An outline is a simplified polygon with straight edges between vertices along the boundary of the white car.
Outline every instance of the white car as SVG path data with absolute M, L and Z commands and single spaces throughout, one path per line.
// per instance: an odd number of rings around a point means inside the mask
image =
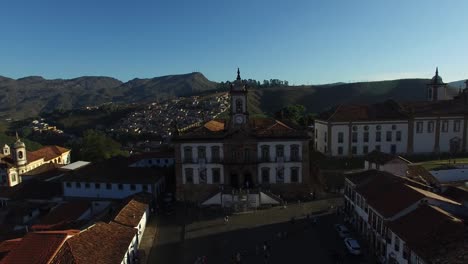
M 358 241 L 352 238 L 345 238 L 344 241 L 346 247 L 351 254 L 356 255 L 360 255 L 361 253 L 361 249 L 359 244 Z
M 343 225 L 339 224 L 337 224 L 336 223 L 335 228 L 341 238 L 345 238 L 350 236 L 350 233 L 347 227 Z

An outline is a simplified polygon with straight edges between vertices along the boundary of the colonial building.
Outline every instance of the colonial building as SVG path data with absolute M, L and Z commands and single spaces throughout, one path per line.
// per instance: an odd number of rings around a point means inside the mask
M 119 157 L 115 157 L 102 162 L 90 164 L 68 172 L 61 178 L 63 189 L 63 195 L 68 198 L 114 199 L 123 199 L 129 196 L 142 192 L 150 192 L 155 200 L 159 195 L 163 192 L 165 187 L 165 177 L 171 174 L 171 170 L 167 168 L 160 168 L 140 167 L 132 166 L 135 162 L 129 158 Z
M 17 135 L 17 139 L 12 148 L 7 145 L 4 146 L 0 155 L 0 186 L 13 186 L 18 184 L 23 181 L 21 175 L 25 174 L 48 163 L 53 163 L 61 165 L 70 164 L 70 150 L 59 146 L 46 146 L 34 151 L 27 151 L 25 143 L 20 140 Z
M 373 150 L 396 154 L 420 154 L 445 152 L 456 153 L 467 151 L 468 121 L 468 81 L 466 89 L 454 98 L 436 70 L 436 74 L 428 85 L 427 101 L 411 102 L 403 102 L 399 103 L 392 100 L 368 105 L 340 105 L 329 111 L 320 114 L 315 123 L 315 149 L 330 156 L 358 156 L 365 155 Z
M 345 212 L 348 220 L 364 238 L 368 240 L 370 246 L 379 258 L 392 261 L 382 263 L 426 263 L 424 262 L 406 262 L 410 259 L 414 259 L 426 257 L 425 252 L 419 250 L 418 246 L 425 243 L 419 240 L 420 244 L 410 238 L 411 230 L 403 231 L 399 228 L 404 219 L 408 219 L 419 212 L 422 205 L 430 208 L 437 207 L 440 212 L 466 217 L 467 213 L 466 208 L 457 202 L 432 192 L 420 188 L 419 184 L 402 177 L 396 176 L 384 171 L 368 170 L 363 172 L 348 174 L 345 178 Z M 430 236 L 427 230 L 419 236 Z M 421 221 L 433 221 L 422 217 Z M 405 238 L 407 244 L 399 242 Z M 438 242 L 431 241 L 433 245 Z M 427 243 L 424 247 L 430 247 Z M 418 228 L 416 223 L 414 229 Z
M 203 203 L 212 197 L 218 197 L 215 203 L 226 205 L 226 201 L 233 202 L 237 199 L 230 194 L 238 190 L 248 190 L 250 196 L 244 198 L 253 202 L 257 206 L 266 202 L 277 202 L 272 193 L 287 196 L 303 195 L 310 192 L 309 143 L 309 138 L 306 132 L 295 128 L 283 122 L 268 118 L 252 118 L 249 113 L 247 96 L 248 90 L 242 81 L 238 70 L 237 78 L 231 86 L 230 91 L 230 100 L 229 119 L 220 119 L 212 120 L 183 134 L 177 135 L 174 140 L 175 144 L 175 157 L 177 189 L 177 199 Z M 271 194 L 262 193 L 259 188 L 271 190 Z

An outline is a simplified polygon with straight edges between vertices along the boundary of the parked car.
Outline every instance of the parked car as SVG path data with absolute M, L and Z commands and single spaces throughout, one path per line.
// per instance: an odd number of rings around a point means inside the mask
M 335 224 L 335 229 L 340 237 L 343 238 L 349 237 L 350 235 L 350 233 L 347 227 L 341 224 Z
M 347 237 L 349 238 L 345 238 L 344 241 L 345 245 L 349 252 L 350 253 L 354 255 L 360 255 L 361 253 L 361 248 L 358 242 L 358 241 L 353 238 Z

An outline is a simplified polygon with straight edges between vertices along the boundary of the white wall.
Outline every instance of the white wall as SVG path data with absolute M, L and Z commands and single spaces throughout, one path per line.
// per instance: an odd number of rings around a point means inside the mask
M 460 138 L 460 151 L 462 147 L 463 131 L 464 121 L 462 116 L 457 119 L 455 118 L 441 118 L 440 122 L 440 136 L 439 140 L 440 152 L 450 152 L 450 140 L 456 137 Z M 448 131 L 446 132 L 442 132 L 442 123 L 444 120 L 448 121 Z M 458 132 L 454 132 L 454 126 L 455 120 L 460 120 L 460 127 Z
M 131 190 L 131 184 L 123 184 L 123 189 L 121 190 L 118 189 L 118 183 L 112 183 L 112 189 L 106 189 L 106 183 L 100 183 L 100 189 L 95 188 L 95 183 L 90 183 L 90 188 L 85 188 L 85 182 L 81 182 L 81 188 L 76 188 L 76 182 L 70 182 L 72 186 L 67 186 L 67 182 L 63 183 L 64 192 L 64 196 L 69 197 L 79 197 L 102 198 L 121 199 L 140 192 L 145 191 L 143 188 L 143 184 L 135 184 L 135 190 Z M 151 192 L 154 187 L 155 191 L 159 185 L 163 185 L 163 181 L 161 180 L 156 184 L 146 184 L 148 187 L 147 192 Z
M 349 139 L 349 125 L 347 124 L 334 124 L 331 129 L 332 133 L 332 137 L 331 154 L 333 156 L 347 156 L 349 152 L 349 143 L 348 145 Z M 342 143 L 338 143 L 339 133 L 343 133 L 343 141 Z M 340 146 L 343 150 L 342 154 L 340 155 L 338 150 Z M 327 128 L 326 125 L 325 128 Z
M 317 120 L 315 123 L 315 136 L 314 134 L 315 140 L 315 150 L 320 152 L 325 153 L 325 147 L 327 146 L 327 142 L 325 142 L 325 133 L 326 135 L 328 129 L 327 124 L 328 123 L 324 122 L 323 123 Z
M 376 149 L 377 144 L 382 152 L 390 153 L 392 145 L 396 145 L 396 153 L 407 153 L 408 127 L 408 120 L 396 120 L 394 121 L 379 121 L 357 122 L 352 122 L 351 137 L 349 134 L 349 123 L 339 122 L 331 123 L 331 131 L 332 135 L 331 144 L 331 156 L 339 156 L 338 148 L 342 147 L 343 151 L 341 156 L 347 156 L 350 150 L 348 148 L 350 139 L 352 142 L 352 133 L 357 131 L 358 137 L 356 143 L 351 142 L 351 147 L 356 146 L 357 149 L 356 156 L 365 155 L 364 150 L 364 146 L 368 146 L 368 153 Z M 325 154 L 325 147 L 328 143 L 324 141 L 328 130 L 327 123 L 322 121 L 316 121 L 315 125 L 317 134 L 315 141 L 317 146 L 317 150 Z M 391 141 L 387 141 L 386 138 L 387 131 L 392 131 L 392 137 Z M 376 132 L 381 131 L 381 142 L 376 142 Z M 401 140 L 397 142 L 396 137 L 396 131 L 401 131 Z M 369 138 L 368 142 L 364 142 L 364 132 L 369 132 Z M 338 142 L 340 132 L 343 133 L 343 143 Z M 392 125 L 396 125 L 396 129 L 392 129 Z M 377 130 L 377 126 L 381 126 L 381 130 Z M 352 129 L 356 126 L 356 130 Z M 368 126 L 368 130 L 364 129 Z

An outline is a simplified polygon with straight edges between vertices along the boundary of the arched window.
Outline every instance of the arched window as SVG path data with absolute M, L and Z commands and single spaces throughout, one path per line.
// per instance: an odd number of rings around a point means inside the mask
M 242 113 L 243 111 L 243 103 L 241 99 L 236 99 L 236 113 Z

